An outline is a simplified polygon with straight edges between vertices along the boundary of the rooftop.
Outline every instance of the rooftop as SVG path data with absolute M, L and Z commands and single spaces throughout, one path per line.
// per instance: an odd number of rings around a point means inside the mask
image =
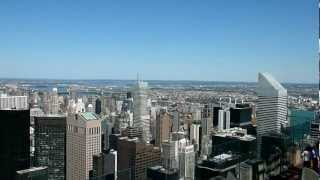
M 218 162 L 226 160 L 231 158 L 233 156 L 229 154 L 220 154 L 222 155 L 218 155 L 213 157 L 213 161 Z
M 45 166 L 43 167 L 31 167 L 33 168 L 23 170 L 17 171 L 17 174 L 23 174 L 33 172 L 47 169 L 47 167 Z
M 256 139 L 256 137 L 247 134 L 247 130 L 245 129 L 240 128 L 236 127 L 234 128 L 232 128 L 218 131 L 215 135 L 214 133 L 214 136 L 225 137 L 230 137 L 237 138 L 243 141 L 251 141 Z
M 273 96 L 273 97 L 280 96 L 287 96 L 287 91 L 272 75 L 268 73 L 259 73 L 258 91 L 258 95 L 261 96 L 268 96 L 266 97 Z
M 89 112 L 82 112 L 84 113 L 80 113 L 80 114 L 84 119 L 88 121 L 93 120 L 98 120 L 98 118 L 95 113 Z
M 167 169 L 162 166 L 157 165 L 157 166 L 150 167 L 148 168 L 154 171 L 156 171 L 166 174 L 172 174 L 177 173 L 177 169 Z

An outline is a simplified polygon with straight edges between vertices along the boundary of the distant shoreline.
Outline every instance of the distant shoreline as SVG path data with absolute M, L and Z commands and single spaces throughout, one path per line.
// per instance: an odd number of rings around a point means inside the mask
M 77 82 L 81 81 L 86 82 L 95 82 L 93 81 L 102 82 L 134 82 L 137 80 L 131 79 L 61 79 L 41 78 L 0 78 L 0 82 L 3 81 L 45 81 L 52 82 L 56 81 L 73 82 Z M 144 81 L 152 83 L 162 82 L 167 83 L 173 82 L 188 83 L 194 83 L 198 84 L 202 83 L 207 84 L 211 83 L 215 83 L 220 84 L 218 83 L 225 84 L 251 84 L 253 85 L 257 83 L 257 82 L 236 81 L 217 81 L 197 80 L 144 80 Z M 282 84 L 287 85 L 307 85 L 318 86 L 318 84 L 316 83 L 302 82 L 282 82 Z

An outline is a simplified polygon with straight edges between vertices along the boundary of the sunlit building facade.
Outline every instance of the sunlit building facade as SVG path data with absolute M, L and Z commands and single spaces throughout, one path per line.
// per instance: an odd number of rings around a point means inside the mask
M 262 136 L 271 132 L 276 133 L 281 133 L 281 128 L 288 125 L 287 118 L 287 90 L 277 81 L 268 73 L 259 73 L 257 93 L 258 97 L 257 106 L 257 125 L 258 147 L 258 155 L 260 155 L 260 151 L 261 139 Z
M 67 119 L 67 180 L 82 179 L 89 179 L 89 172 L 93 167 L 93 155 L 101 154 L 101 122 L 99 118 L 94 113 L 88 112 L 84 112 L 82 113 L 69 115 Z

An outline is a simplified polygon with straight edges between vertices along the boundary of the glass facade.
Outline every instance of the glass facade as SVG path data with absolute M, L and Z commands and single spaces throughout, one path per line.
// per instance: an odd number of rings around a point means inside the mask
M 66 117 L 35 117 L 35 164 L 38 166 L 48 166 L 48 180 L 64 180 L 66 171 Z
M 30 110 L 0 110 L 0 118 L 1 122 L 0 131 L 0 140 L 1 144 L 0 153 L 0 170 L 1 168 L 0 179 L 3 180 L 14 180 L 16 171 L 26 169 L 28 169 L 30 165 L 30 114 Z
M 291 110 L 290 110 L 289 118 L 290 120 L 290 135 L 294 142 L 299 143 L 304 139 L 305 135 L 309 135 L 310 133 L 310 124 L 311 122 L 314 118 L 314 112 L 312 111 Z

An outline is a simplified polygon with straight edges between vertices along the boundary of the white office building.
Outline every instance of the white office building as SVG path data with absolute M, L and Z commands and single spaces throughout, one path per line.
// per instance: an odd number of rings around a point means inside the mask
M 28 100 L 27 96 L 9 96 L 6 94 L 1 94 L 0 97 L 0 109 L 28 109 Z
M 198 151 L 198 147 L 200 146 L 200 124 L 192 124 L 190 128 L 190 141 L 195 144 L 196 144 L 197 149 Z
M 226 110 L 219 110 L 218 116 L 219 114 L 218 121 L 218 130 L 230 129 L 230 123 L 231 119 L 230 119 L 231 117 L 229 109 L 224 109 Z
M 224 128 L 224 122 L 225 116 L 224 118 L 225 114 L 224 110 L 219 110 L 218 117 L 218 128 L 219 130 L 223 130 Z
M 53 88 L 52 92 L 50 93 L 49 102 L 49 114 L 51 114 L 55 115 L 59 113 L 59 99 L 58 92 L 57 88 Z
M 194 180 L 195 178 L 195 157 L 194 146 L 192 145 L 187 145 L 179 154 L 180 173 L 180 179 L 187 180 Z
M 86 111 L 85 104 L 81 98 L 77 99 L 77 103 L 75 100 L 71 99 L 69 100 L 68 107 L 68 112 L 71 113 L 79 113 L 84 112 Z
M 260 154 L 261 137 L 265 134 L 272 132 L 281 133 L 281 127 L 287 126 L 287 90 L 277 81 L 268 73 L 259 73 L 258 82 L 257 93 L 258 97 L 257 106 L 257 125 L 258 147 L 258 154 Z
M 162 144 L 161 154 L 162 166 L 167 169 L 179 169 L 179 163 L 178 146 L 178 141 L 165 140 Z
M 230 129 L 230 125 L 231 117 L 230 110 L 226 110 L 225 113 L 225 122 L 226 124 L 225 129 Z
M 204 135 L 203 137 L 202 135 L 201 145 L 202 143 L 201 148 L 201 153 L 200 158 L 204 160 L 207 159 L 210 154 L 211 154 L 212 150 L 212 142 L 211 135 Z

